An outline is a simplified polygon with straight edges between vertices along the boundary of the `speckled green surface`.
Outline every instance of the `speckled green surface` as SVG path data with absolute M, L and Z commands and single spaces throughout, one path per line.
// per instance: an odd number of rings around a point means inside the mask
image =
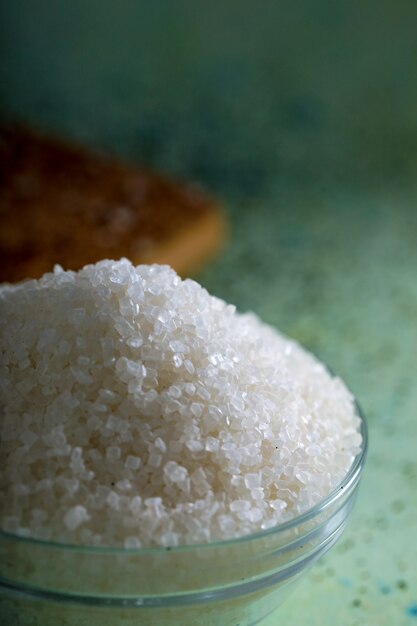
M 413 608 L 417 603 L 417 420 L 416 416 L 417 390 L 415 383 L 417 335 L 417 249 L 416 245 L 417 215 L 412 211 L 413 197 L 387 196 L 381 191 L 369 195 L 351 196 L 344 211 L 338 198 L 309 196 L 309 203 L 296 199 L 283 211 L 273 211 L 274 198 L 256 203 L 256 212 L 234 227 L 241 235 L 217 263 L 200 276 L 204 284 L 226 298 L 253 308 L 265 319 L 275 324 L 310 347 L 348 381 L 368 415 L 370 428 L 370 452 L 358 502 L 349 529 L 338 545 L 311 572 L 292 598 L 266 624 L 296 624 L 301 626 L 344 625 L 400 626 L 414 623 Z
M 264 626 L 410 626 L 417 621 L 417 285 L 417 83 L 415 79 L 417 5 L 413 2 L 313 2 L 217 3 L 175 2 L 38 2 L 36 21 L 30 3 L 20 0 L 2 5 L 3 61 L 0 67 L 2 113 L 29 120 L 202 183 L 224 200 L 231 222 L 230 242 L 220 257 L 197 277 L 208 289 L 244 309 L 251 309 L 312 349 L 348 382 L 368 414 L 371 440 L 369 458 L 352 524 L 339 544 L 311 572 L 295 594 Z

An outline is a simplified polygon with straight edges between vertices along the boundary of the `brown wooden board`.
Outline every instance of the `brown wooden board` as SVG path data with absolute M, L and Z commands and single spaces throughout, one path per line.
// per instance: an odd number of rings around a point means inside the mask
M 186 275 L 198 267 L 217 251 L 224 237 L 225 223 L 223 215 L 215 203 L 195 186 L 173 181 L 164 176 L 110 157 L 94 153 L 84 148 L 19 127 L 0 128 L 0 281 L 11 282 L 27 278 L 35 278 L 52 269 L 54 264 L 59 263 L 66 269 L 76 269 L 104 258 L 128 257 L 135 264 L 156 262 L 169 264 L 181 274 Z

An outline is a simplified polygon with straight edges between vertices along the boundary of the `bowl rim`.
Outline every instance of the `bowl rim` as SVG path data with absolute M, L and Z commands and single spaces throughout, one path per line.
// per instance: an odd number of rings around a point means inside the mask
M 360 425 L 358 431 L 362 435 L 361 449 L 355 457 L 346 475 L 326 497 L 303 513 L 283 523 L 264 530 L 229 539 L 205 543 L 186 544 L 170 547 L 164 547 L 160 546 L 133 548 L 82 545 L 57 542 L 22 536 L 7 532 L 0 529 L 0 540 L 12 541 L 26 545 L 32 545 L 39 548 L 70 551 L 85 554 L 93 554 L 130 556 L 170 554 L 175 554 L 195 551 L 226 548 L 248 542 L 260 540 L 273 535 L 278 535 L 303 524 L 319 515 L 344 496 L 350 489 L 356 485 L 362 473 L 366 459 L 368 448 L 368 425 L 364 414 L 355 396 L 352 396 L 356 415 L 360 420 Z

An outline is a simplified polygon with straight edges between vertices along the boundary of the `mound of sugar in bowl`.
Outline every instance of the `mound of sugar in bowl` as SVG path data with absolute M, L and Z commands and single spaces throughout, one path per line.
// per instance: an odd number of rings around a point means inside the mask
M 362 443 L 353 399 L 347 388 L 310 354 L 251 314 L 241 314 L 191 280 L 182 280 L 168 266 L 146 265 L 135 267 L 125 259 L 117 262 L 103 261 L 74 273 L 58 267 L 38 280 L 0 287 L 1 407 L 0 527 L 10 533 L 73 544 L 130 547 L 192 544 L 237 537 L 277 525 L 299 515 L 327 496 L 345 477 Z

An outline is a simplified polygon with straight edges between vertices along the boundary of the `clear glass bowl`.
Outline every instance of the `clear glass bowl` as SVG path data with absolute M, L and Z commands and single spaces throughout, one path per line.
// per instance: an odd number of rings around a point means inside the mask
M 234 540 L 208 544 L 173 548 L 127 549 L 95 548 L 62 545 L 19 537 L 6 533 L 0 533 L 0 624 L 12 626 L 160 626 L 252 626 L 259 623 L 280 605 L 290 591 L 317 559 L 333 546 L 345 528 L 354 503 L 366 456 L 368 435 L 365 419 L 357 405 L 357 412 L 361 419 L 362 447 L 343 482 L 324 500 L 306 513 L 280 526 Z

